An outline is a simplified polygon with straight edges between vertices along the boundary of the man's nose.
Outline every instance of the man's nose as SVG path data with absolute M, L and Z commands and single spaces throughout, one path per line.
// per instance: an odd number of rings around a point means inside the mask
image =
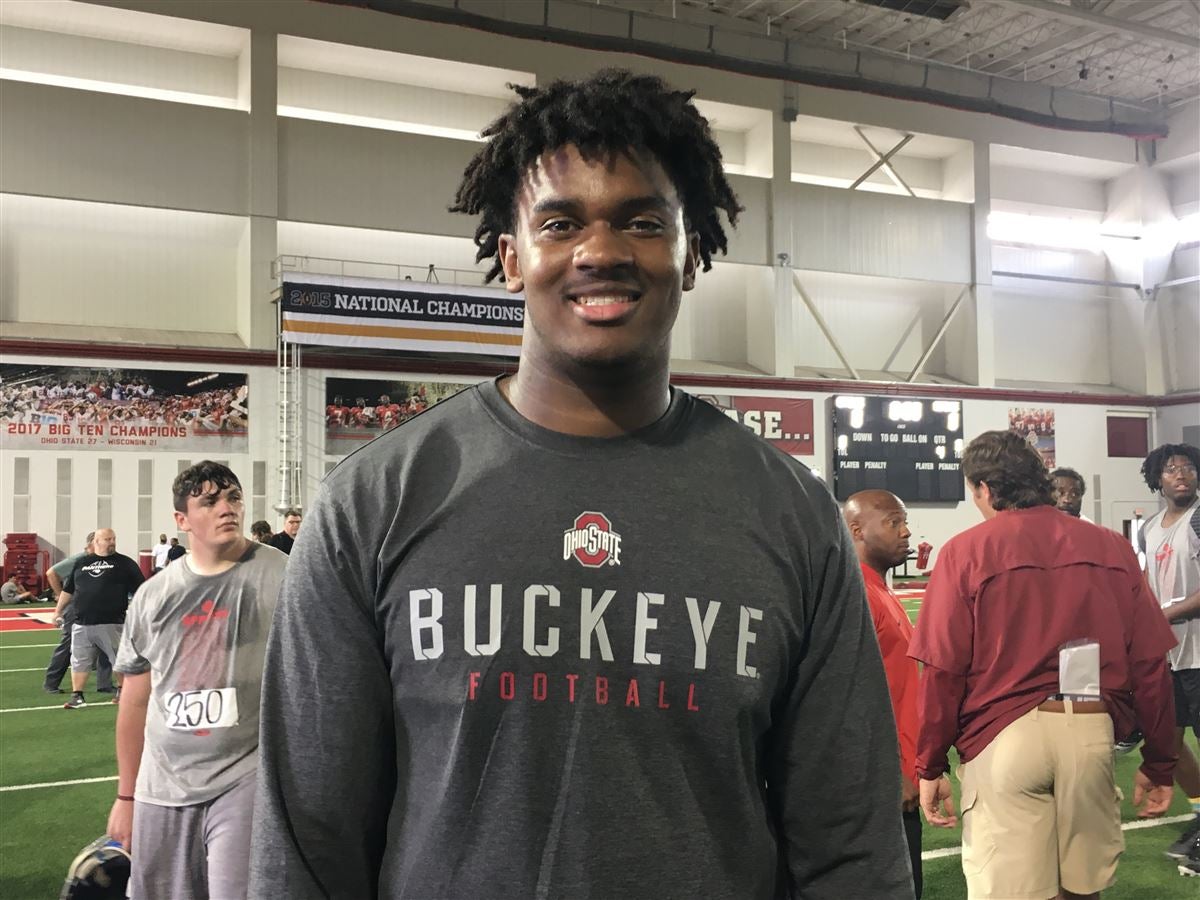
M 607 223 L 600 222 L 589 226 L 574 251 L 573 262 L 577 268 L 590 269 L 603 269 L 629 264 L 632 260 L 632 254 L 627 240 L 624 235 Z

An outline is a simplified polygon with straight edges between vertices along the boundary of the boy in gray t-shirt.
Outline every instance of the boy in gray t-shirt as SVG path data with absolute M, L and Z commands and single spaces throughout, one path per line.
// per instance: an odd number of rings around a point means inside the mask
M 243 503 L 240 482 L 229 468 L 206 460 L 178 475 L 173 488 L 177 524 L 191 535 L 192 554 L 182 563 L 169 567 L 139 588 L 129 609 L 115 667 L 125 678 L 116 732 L 119 784 L 108 827 L 109 834 L 130 849 L 133 862 L 130 897 L 137 900 L 165 897 L 211 897 L 232 900 L 246 897 L 249 836 L 258 740 L 260 686 L 265 645 L 287 557 L 275 549 L 246 539 L 242 533 Z

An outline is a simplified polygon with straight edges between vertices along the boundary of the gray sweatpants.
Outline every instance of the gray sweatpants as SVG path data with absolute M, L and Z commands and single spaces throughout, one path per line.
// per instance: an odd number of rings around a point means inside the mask
M 129 900 L 247 900 L 251 822 L 256 778 L 251 774 L 220 796 L 206 803 L 176 807 L 140 802 L 135 803 L 131 856 L 132 872 L 129 888 Z

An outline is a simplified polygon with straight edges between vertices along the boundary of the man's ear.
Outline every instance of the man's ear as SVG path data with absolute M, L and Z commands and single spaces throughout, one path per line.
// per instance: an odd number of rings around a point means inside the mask
M 698 233 L 690 233 L 687 237 L 687 248 L 684 266 L 682 290 L 689 291 L 694 288 L 697 271 L 700 262 L 699 239 Z
M 507 234 L 501 234 L 498 238 L 498 255 L 501 268 L 505 278 L 505 289 L 510 293 L 520 293 L 523 289 L 523 283 L 517 251 L 517 243 L 515 235 Z

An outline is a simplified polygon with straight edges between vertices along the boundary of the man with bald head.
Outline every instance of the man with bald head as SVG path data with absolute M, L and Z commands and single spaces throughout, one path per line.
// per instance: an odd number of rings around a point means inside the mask
M 904 562 L 908 555 L 910 535 L 905 504 L 896 496 L 885 490 L 866 490 L 853 495 L 844 503 L 843 512 L 861 567 L 869 606 L 883 660 L 898 733 L 902 780 L 901 809 L 910 853 L 916 898 L 920 898 L 922 891 L 921 846 L 921 827 L 916 769 L 918 666 L 907 654 L 913 628 L 902 605 L 886 584 L 886 573 Z
M 73 603 L 75 619 L 72 629 L 71 658 L 72 697 L 63 708 L 76 709 L 86 705 L 84 689 L 97 652 L 102 652 L 111 660 L 115 660 L 130 597 L 145 579 L 135 560 L 116 551 L 116 538 L 113 529 L 103 528 L 95 532 L 90 551 L 78 560 L 64 582 L 56 608 L 56 620 L 60 620 L 68 604 Z M 120 688 L 118 683 L 113 703 L 119 703 Z

